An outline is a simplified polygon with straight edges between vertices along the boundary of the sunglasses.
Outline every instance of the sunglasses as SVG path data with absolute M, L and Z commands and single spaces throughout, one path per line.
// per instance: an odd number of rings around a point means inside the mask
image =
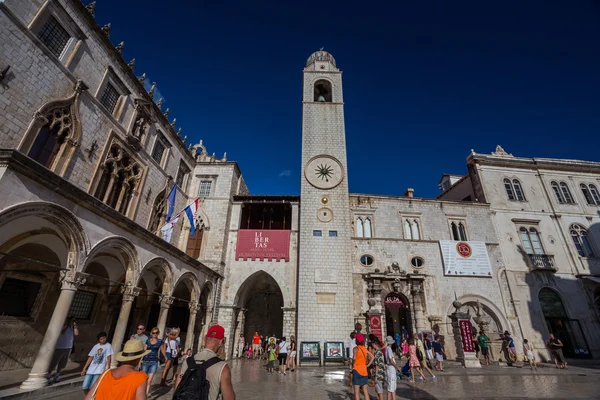
M 140 330 L 144 330 L 144 328 L 137 328 L 138 332 Z
M 153 331 L 155 332 L 151 332 L 151 334 L 157 334 L 158 336 L 159 332 Z

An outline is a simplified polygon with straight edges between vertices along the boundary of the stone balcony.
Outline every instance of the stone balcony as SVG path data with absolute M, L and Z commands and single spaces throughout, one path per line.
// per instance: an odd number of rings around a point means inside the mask
M 543 271 L 556 272 L 557 270 L 555 264 L 554 255 L 542 254 L 528 254 L 527 257 L 528 257 L 529 265 L 532 271 Z

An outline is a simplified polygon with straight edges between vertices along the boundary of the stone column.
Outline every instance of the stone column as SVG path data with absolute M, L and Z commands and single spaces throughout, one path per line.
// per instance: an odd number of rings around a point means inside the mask
M 122 288 L 122 303 L 119 315 L 115 329 L 111 345 L 112 345 L 114 353 L 120 352 L 123 344 L 129 318 L 133 301 L 139 294 L 142 289 L 131 285 L 127 285 Z M 115 357 L 112 357 L 111 362 L 111 367 L 117 367 L 117 361 Z
M 60 274 L 61 291 L 49 324 L 47 328 L 38 353 L 28 377 L 21 385 L 21 389 L 38 389 L 46 386 L 47 382 L 46 378 L 55 347 L 63 327 L 74 296 L 79 286 L 86 282 L 84 275 L 71 270 L 62 270 Z
M 235 334 L 235 316 L 236 318 L 235 309 L 238 307 L 220 305 L 219 320 L 219 324 L 224 327 L 226 341 L 225 344 L 225 350 L 226 358 L 229 359 L 233 353 L 232 352 L 235 342 L 235 337 L 232 336 Z
M 195 325 L 197 314 L 200 308 L 200 303 L 193 301 L 188 304 L 190 314 L 189 319 L 184 349 L 183 351 L 187 351 L 188 348 L 193 348 L 194 338 L 194 333 Z
M 422 332 L 425 328 L 425 320 L 423 310 L 422 298 L 423 294 L 423 290 L 421 282 L 417 283 L 419 281 L 413 281 L 411 289 L 411 293 L 413 300 L 413 304 L 415 319 L 415 332 L 418 333 Z
M 169 309 L 173 302 L 174 298 L 167 295 L 160 295 L 160 309 L 157 326 L 160 332 L 160 338 L 164 337 L 167 319 Z
M 289 340 L 290 336 L 293 335 L 296 337 L 296 308 L 292 307 L 282 307 L 283 313 L 283 335 Z

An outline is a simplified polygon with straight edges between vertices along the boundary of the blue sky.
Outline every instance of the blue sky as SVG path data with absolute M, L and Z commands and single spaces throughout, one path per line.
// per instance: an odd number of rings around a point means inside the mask
M 299 194 L 300 177 L 302 68 L 310 54 L 322 47 L 333 54 L 343 73 L 350 192 L 401 195 L 406 187 L 413 187 L 417 197 L 434 197 L 438 192 L 437 184 L 442 173 L 466 173 L 465 159 L 471 150 L 489 154 L 498 143 L 516 156 L 569 158 L 599 161 L 600 125 L 600 3 L 592 0 L 502 0 L 429 0 L 306 2 L 258 1 L 163 1 L 99 0 L 95 17 L 100 25 L 112 22 L 111 38 L 115 44 L 125 41 L 124 59 L 136 58 L 136 73 L 156 82 L 172 117 L 192 141 L 203 139 L 208 151 L 238 162 L 252 194 Z

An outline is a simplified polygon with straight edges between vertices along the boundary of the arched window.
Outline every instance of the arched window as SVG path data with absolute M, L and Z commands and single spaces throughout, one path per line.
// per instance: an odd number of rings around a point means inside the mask
M 575 224 L 571 226 L 570 231 L 571 237 L 576 248 L 580 256 L 585 257 L 594 257 L 594 253 L 590 245 L 587 231 L 581 225 Z
M 363 223 L 362 218 L 358 217 L 356 221 L 356 236 L 359 237 L 364 237 Z
M 526 200 L 521 185 L 520 181 L 516 179 L 513 179 L 513 186 L 515 193 L 516 199 L 519 201 L 524 201 Z
M 364 237 L 369 238 L 373 237 L 372 236 L 372 228 L 371 219 L 367 217 L 364 221 Z
M 504 184 L 507 195 L 509 200 L 514 201 L 515 199 L 515 197 L 512 185 L 509 179 L 504 179 Z
M 64 136 L 59 137 L 57 129 L 51 129 L 45 124 L 40 130 L 28 154 L 28 156 L 49 169 L 52 169 L 53 162 L 61 147 L 62 143 L 64 143 Z
M 545 254 L 539 235 L 536 229 L 532 228 L 528 229 L 524 227 L 520 227 L 519 232 L 526 254 Z
M 457 222 L 451 222 L 451 228 L 453 239 L 454 240 L 460 240 L 459 232 L 458 231 L 458 227 L 456 223 Z
M 103 172 L 95 192 L 94 196 L 126 216 L 134 193 L 136 190 L 142 175 L 142 169 L 136 161 L 117 143 L 113 143 L 101 168 Z
M 460 240 L 464 241 L 468 240 L 467 237 L 465 228 L 464 223 L 460 222 L 459 222 L 458 226 L 460 238 Z
M 157 233 L 159 229 L 166 223 L 166 211 L 167 203 L 165 193 L 165 189 L 156 196 L 153 206 L 149 225 L 148 230 L 153 233 Z
M 503 180 L 506 192 L 509 200 L 514 201 L 526 201 L 526 200 L 522 186 L 518 179 L 511 180 L 507 178 Z
M 186 254 L 195 259 L 199 258 L 201 249 L 204 232 L 204 227 L 199 224 L 196 226 L 195 235 L 192 237 L 191 232 L 186 247 Z
M 574 203 L 573 197 L 572 196 L 570 192 L 570 190 L 568 186 L 565 182 L 561 182 L 560 185 L 562 192 L 564 196 L 564 199 L 566 203 Z
M 405 239 L 411 240 L 413 238 L 412 236 L 411 225 L 408 219 L 405 219 L 404 222 L 404 233 Z
M 549 288 L 545 287 L 540 290 L 538 297 L 543 312 L 544 318 L 567 318 L 567 314 L 564 308 L 563 302 L 557 292 Z
M 420 229 L 418 221 L 416 219 L 411 222 L 411 227 L 412 239 L 415 240 L 420 240 Z
M 551 184 L 551 186 L 555 194 L 557 201 L 557 202 L 561 204 L 565 202 L 565 200 L 562 193 L 558 183 L 556 181 L 552 181 Z
M 588 185 L 582 183 L 580 186 L 587 203 L 590 205 L 600 205 L 600 196 L 597 189 L 595 185 L 592 184 Z
M 331 82 L 326 80 L 322 79 L 315 82 L 314 87 L 314 102 L 332 102 L 332 87 Z

